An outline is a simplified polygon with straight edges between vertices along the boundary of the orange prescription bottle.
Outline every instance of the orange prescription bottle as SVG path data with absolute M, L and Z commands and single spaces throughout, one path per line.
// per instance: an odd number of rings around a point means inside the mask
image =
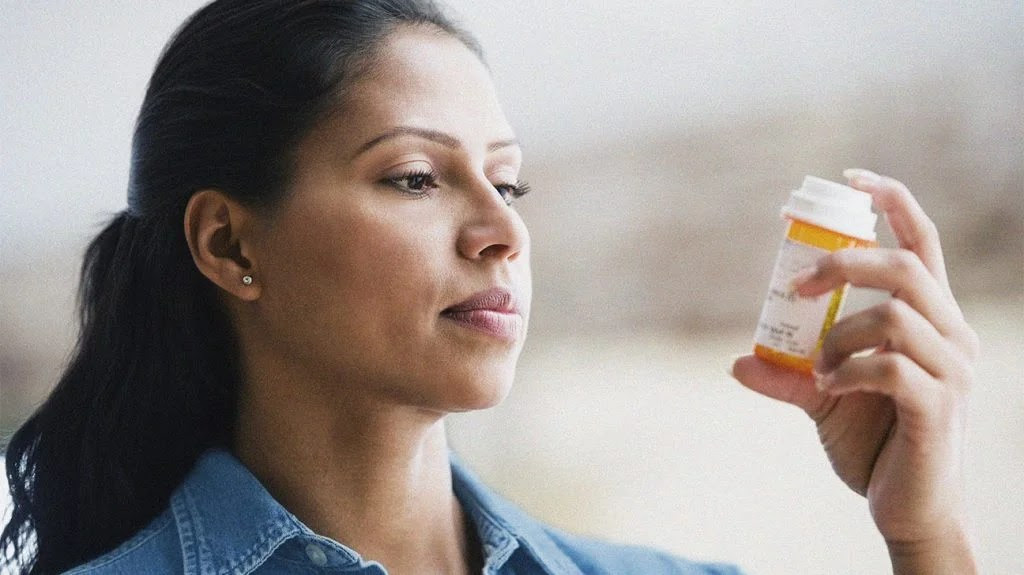
M 819 349 L 830 328 L 839 316 L 849 284 L 816 298 L 803 298 L 796 294 L 792 281 L 795 274 L 814 265 L 824 254 L 846 248 L 874 246 L 876 237 L 874 230 L 877 217 L 871 210 L 872 197 L 868 193 L 813 176 L 806 176 L 800 189 L 793 191 L 780 213 L 788 222 L 786 234 L 779 250 L 769 288 L 755 334 L 754 354 L 761 358 L 784 367 L 808 373 L 812 372 L 814 352 Z

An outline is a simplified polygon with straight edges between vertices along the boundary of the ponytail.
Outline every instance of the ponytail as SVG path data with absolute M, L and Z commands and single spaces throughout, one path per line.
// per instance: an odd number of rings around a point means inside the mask
M 227 440 L 233 416 L 235 356 L 221 311 L 214 305 L 210 285 L 195 269 L 180 230 L 122 213 L 115 217 L 88 246 L 82 267 L 79 293 L 80 335 L 68 367 L 49 398 L 12 437 L 7 448 L 7 474 L 14 506 L 11 518 L 0 537 L 0 547 L 32 573 L 57 573 L 109 550 L 153 519 L 168 503 L 170 493 L 206 447 Z

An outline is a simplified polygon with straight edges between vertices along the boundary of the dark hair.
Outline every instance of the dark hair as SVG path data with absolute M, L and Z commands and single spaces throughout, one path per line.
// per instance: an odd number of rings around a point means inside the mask
M 217 0 L 198 11 L 183 24 L 163 51 L 147 89 L 134 133 L 127 209 L 116 216 L 86 248 L 79 289 L 80 333 L 71 360 L 52 394 L 9 440 L 6 465 L 13 503 L 11 518 L 0 536 L 0 554 L 6 566 L 28 573 L 56 573 L 109 551 L 151 521 L 167 506 L 170 495 L 205 449 L 230 441 L 240 383 L 235 339 L 215 285 L 197 271 L 183 233 L 184 210 L 191 195 L 201 188 L 217 188 L 247 205 L 270 210 L 287 195 L 296 144 L 328 114 L 339 110 L 346 87 L 371 68 L 376 48 L 398 26 L 426 26 L 455 37 L 483 59 L 478 44 L 428 0 Z

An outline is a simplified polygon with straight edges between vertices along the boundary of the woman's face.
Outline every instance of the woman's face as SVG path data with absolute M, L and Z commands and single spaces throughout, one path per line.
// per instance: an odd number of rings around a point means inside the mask
M 371 72 L 353 87 L 342 113 L 324 121 L 299 145 L 292 193 L 265 228 L 257 247 L 256 273 L 262 292 L 254 307 L 261 350 L 271 350 L 274 365 L 317 387 L 316 393 L 352 399 L 353 393 L 371 399 L 447 412 L 487 407 L 500 402 L 510 388 L 517 358 L 525 338 L 531 295 L 528 233 L 520 216 L 508 203 L 518 179 L 522 155 L 499 104 L 489 74 L 478 58 L 457 40 L 431 29 L 407 28 L 391 34 Z

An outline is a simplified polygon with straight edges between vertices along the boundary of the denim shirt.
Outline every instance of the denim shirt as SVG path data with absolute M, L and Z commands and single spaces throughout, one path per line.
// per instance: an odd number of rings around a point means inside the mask
M 239 575 L 340 573 L 386 575 L 386 566 L 360 556 L 354 549 L 315 533 L 281 506 L 237 459 L 225 450 L 210 450 L 203 455 L 180 487 L 171 496 L 169 508 L 140 532 L 114 550 L 68 573 L 96 575 L 148 573 L 171 573 L 189 575 Z M 542 524 L 488 489 L 453 454 L 451 461 L 454 493 L 476 527 L 483 549 L 485 575 L 677 574 L 694 575 L 741 573 L 737 568 L 720 564 L 696 563 L 648 548 L 610 544 L 568 534 Z

